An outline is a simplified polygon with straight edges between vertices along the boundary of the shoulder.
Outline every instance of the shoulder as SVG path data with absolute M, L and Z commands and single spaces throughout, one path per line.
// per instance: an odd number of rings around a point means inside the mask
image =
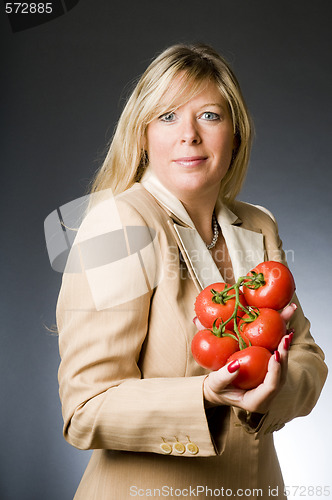
M 154 228 L 158 231 L 167 227 L 168 214 L 161 206 L 154 196 L 139 183 L 135 183 L 132 187 L 122 193 L 115 198 L 116 205 L 120 215 L 121 219 L 123 225 L 145 225 Z
M 116 204 L 122 211 L 129 210 L 133 210 L 139 213 L 144 217 L 148 217 L 151 212 L 160 211 L 161 208 L 154 197 L 139 183 L 136 183 L 128 189 L 115 197 Z
M 116 230 L 128 225 L 147 225 L 157 218 L 157 213 L 160 217 L 162 211 L 154 198 L 138 183 L 136 183 L 130 188 L 115 197 L 110 189 L 100 192 L 92 194 L 90 209 L 87 212 L 79 229 L 79 235 L 84 238 L 107 232 Z
M 235 213 L 243 225 L 256 227 L 262 229 L 266 227 L 277 228 L 277 224 L 276 220 L 274 216 L 268 209 L 264 207 L 259 205 L 255 205 L 247 202 L 235 200 L 229 208 Z
M 149 283 L 155 283 L 158 278 L 157 269 L 159 262 L 159 249 L 156 239 L 157 231 L 145 219 L 145 213 L 141 213 L 140 206 L 144 205 L 143 194 L 139 194 L 140 190 L 135 187 L 118 196 L 114 196 L 110 189 L 92 196 L 90 207 L 85 216 L 71 248 L 66 267 L 67 273 L 84 271 L 87 275 L 95 306 L 99 310 L 125 303 L 149 292 L 154 288 Z
M 238 217 L 238 223 L 242 228 L 257 232 L 263 235 L 265 251 L 266 251 L 266 260 L 273 260 L 286 263 L 284 251 L 282 249 L 282 242 L 279 235 L 278 225 L 274 216 L 269 210 L 264 207 L 241 201 L 235 201 L 231 208 Z

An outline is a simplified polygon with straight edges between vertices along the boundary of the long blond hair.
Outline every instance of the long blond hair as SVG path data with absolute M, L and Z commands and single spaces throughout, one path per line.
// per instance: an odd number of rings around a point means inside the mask
M 251 121 L 237 79 L 226 61 L 213 48 L 202 44 L 190 45 L 178 44 L 168 48 L 152 61 L 138 82 L 127 102 L 120 117 L 107 154 L 103 163 L 92 182 L 91 193 L 110 188 L 114 194 L 121 193 L 140 179 L 148 162 L 147 154 L 144 148 L 145 137 L 147 125 L 156 117 L 162 114 L 182 105 L 200 92 L 203 85 L 211 80 L 215 82 L 221 93 L 228 103 L 232 118 L 236 143 L 231 165 L 221 184 L 220 193 L 225 202 L 230 202 L 234 200 L 240 190 L 246 174 L 251 147 L 252 131 Z M 171 101 L 164 98 L 166 93 L 181 73 L 181 86 Z

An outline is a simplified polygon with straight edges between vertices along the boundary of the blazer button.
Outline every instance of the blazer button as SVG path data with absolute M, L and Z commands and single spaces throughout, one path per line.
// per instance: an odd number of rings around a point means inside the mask
M 166 454 L 171 454 L 172 450 L 172 446 L 168 443 L 164 442 L 160 445 L 161 450 Z
M 173 445 L 174 450 L 178 453 L 181 454 L 183 454 L 185 452 L 185 448 L 184 444 L 178 441 Z
M 192 442 L 190 442 L 186 444 L 186 446 L 187 452 L 193 455 L 195 455 L 197 454 L 199 450 L 197 445 Z

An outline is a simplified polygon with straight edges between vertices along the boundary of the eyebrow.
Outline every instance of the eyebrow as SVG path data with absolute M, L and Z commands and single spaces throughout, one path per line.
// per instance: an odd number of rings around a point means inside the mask
M 224 106 L 220 103 L 205 103 L 200 107 L 203 108 L 207 106 L 216 106 L 222 109 L 224 109 Z
M 211 106 L 215 106 L 219 108 L 224 112 L 227 112 L 227 106 L 224 105 L 220 102 L 213 102 L 209 103 L 205 103 L 197 109 L 201 110 L 207 107 Z M 174 106 L 174 108 L 170 108 L 169 110 L 158 115 L 159 117 L 165 114 L 176 111 L 179 108 L 183 106 L 181 105 L 179 106 Z
M 208 103 L 204 103 L 203 106 L 219 106 L 219 108 L 221 108 L 224 106 L 219 102 L 206 102 Z

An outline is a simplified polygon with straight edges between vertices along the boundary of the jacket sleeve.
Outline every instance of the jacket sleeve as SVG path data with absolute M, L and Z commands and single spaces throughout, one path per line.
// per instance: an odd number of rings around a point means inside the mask
M 281 390 L 273 401 L 269 410 L 265 415 L 252 414 L 238 409 L 233 409 L 246 429 L 249 433 L 256 433 L 257 437 L 262 433 L 266 434 L 279 430 L 288 422 L 297 417 L 309 414 L 316 404 L 327 377 L 327 367 L 324 361 L 324 354 L 320 347 L 316 344 L 310 332 L 310 324 L 303 311 L 295 294 L 292 300 L 298 306 L 287 327 L 294 329 L 294 337 L 289 351 L 288 372 L 286 381 Z M 265 237 L 265 242 L 267 254 L 267 260 L 277 260 L 287 264 L 278 231 L 278 226 L 272 214 L 265 209 L 262 209 L 269 217 Z
M 118 231 L 127 225 L 146 229 L 145 222 L 136 210 L 123 204 L 120 219 L 111 220 L 109 207 L 102 204 L 90 212 L 80 228 L 63 279 L 57 306 L 57 320 L 61 361 L 58 374 L 64 424 L 64 436 L 69 443 L 81 449 L 97 448 L 146 452 L 181 454 L 185 456 L 209 456 L 217 454 L 204 409 L 202 387 L 205 376 L 143 379 L 139 366 L 139 360 L 144 338 L 148 335 L 150 303 L 154 292 L 146 285 L 146 276 L 154 273 L 153 255 L 144 261 L 150 263 L 144 267 L 137 252 L 120 252 L 120 242 L 116 240 L 117 251 L 113 248 L 116 243 L 107 244 L 106 234 Z M 105 245 L 112 257 L 112 262 L 106 262 Z M 105 216 L 105 209 L 108 214 L 108 223 L 101 222 Z M 81 269 L 78 273 L 78 259 Z

